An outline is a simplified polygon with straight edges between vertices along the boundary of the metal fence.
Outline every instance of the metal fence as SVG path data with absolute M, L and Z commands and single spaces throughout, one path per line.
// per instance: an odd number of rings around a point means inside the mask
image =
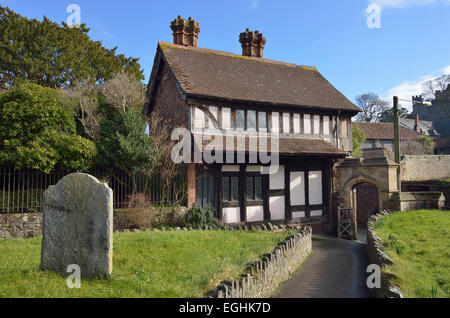
M 17 170 L 5 168 L 0 168 L 0 214 L 42 212 L 43 206 L 43 196 L 44 192 L 50 185 L 54 185 L 72 171 L 55 170 L 48 174 L 33 170 Z M 173 179 L 169 189 L 163 190 L 161 184 L 161 177 L 158 175 L 150 177 L 141 174 L 137 174 L 134 194 L 138 193 L 141 197 L 145 196 L 146 202 L 155 205 L 162 205 L 175 203 L 179 203 L 183 204 L 185 199 L 186 181 L 184 176 L 179 176 Z M 107 182 L 109 186 L 113 189 L 114 209 L 129 207 L 131 203 L 133 191 L 133 181 L 124 171 L 99 169 L 87 172 L 103 182 Z

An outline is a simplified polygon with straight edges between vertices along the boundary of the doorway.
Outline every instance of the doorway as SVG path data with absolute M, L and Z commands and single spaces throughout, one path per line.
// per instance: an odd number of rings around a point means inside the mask
M 356 217 L 358 228 L 366 229 L 368 220 L 371 215 L 379 211 L 379 197 L 378 188 L 373 184 L 365 182 L 357 184 L 353 187 L 353 193 L 354 211 L 356 211 Z

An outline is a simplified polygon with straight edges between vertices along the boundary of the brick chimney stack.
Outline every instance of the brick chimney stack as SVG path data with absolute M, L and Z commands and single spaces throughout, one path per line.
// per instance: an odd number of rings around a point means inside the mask
M 417 114 L 416 113 L 415 124 L 414 128 L 416 132 L 420 133 L 420 124 L 419 115 Z
M 246 29 L 246 31 L 240 34 L 239 41 L 242 46 L 242 55 L 250 57 L 257 57 L 262 58 L 265 44 L 266 44 L 266 40 L 263 34 L 258 31 L 253 32 L 249 29 Z
M 198 37 L 200 30 L 199 23 L 194 20 L 194 19 L 190 17 L 186 21 L 180 14 L 175 20 L 171 22 L 171 29 L 173 32 L 173 40 L 174 44 L 186 46 L 190 46 L 197 47 L 198 45 Z

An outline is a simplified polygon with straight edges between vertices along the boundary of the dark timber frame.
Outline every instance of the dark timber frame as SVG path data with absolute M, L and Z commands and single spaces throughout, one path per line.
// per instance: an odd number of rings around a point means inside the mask
M 247 206 L 263 206 L 264 212 L 264 221 L 270 221 L 269 200 L 270 196 L 284 196 L 285 200 L 285 220 L 292 220 L 293 212 L 305 212 L 305 217 L 301 220 L 310 221 L 327 221 L 331 217 L 332 169 L 334 157 L 326 156 L 313 156 L 291 155 L 291 156 L 280 156 L 280 165 L 285 167 L 284 189 L 276 190 L 270 190 L 269 185 L 269 175 L 264 175 L 254 172 L 246 172 L 247 166 L 253 166 L 259 164 L 229 164 L 233 166 L 239 166 L 239 171 L 230 172 L 226 171 L 222 172 L 222 165 L 218 164 L 212 165 L 203 165 L 207 170 L 214 175 L 215 181 L 215 200 L 216 215 L 219 219 L 223 219 L 222 209 L 229 207 L 240 207 L 240 223 L 247 222 L 246 210 Z M 292 206 L 290 198 L 290 172 L 300 171 L 304 172 L 305 188 L 305 204 Z M 322 204 L 318 205 L 311 205 L 309 198 L 310 187 L 309 184 L 309 171 L 322 171 Z M 231 177 L 238 178 L 238 201 L 233 201 L 223 202 L 222 177 L 230 177 L 231 184 Z M 246 176 L 261 176 L 261 199 L 252 201 L 247 200 L 246 191 Z M 312 210 L 322 210 L 322 216 L 318 217 L 311 216 Z

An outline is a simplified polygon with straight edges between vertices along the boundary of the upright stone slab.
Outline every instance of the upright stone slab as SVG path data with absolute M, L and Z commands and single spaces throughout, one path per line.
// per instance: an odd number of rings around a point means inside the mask
M 112 273 L 113 223 L 113 191 L 105 184 L 100 183 L 96 178 L 87 174 L 75 173 L 64 177 L 55 186 L 51 186 L 44 192 L 43 226 L 42 230 L 43 236 L 41 254 L 41 270 L 51 270 L 66 276 L 68 275 L 67 270 L 68 265 L 77 264 L 81 270 L 81 277 L 88 279 L 107 276 Z

